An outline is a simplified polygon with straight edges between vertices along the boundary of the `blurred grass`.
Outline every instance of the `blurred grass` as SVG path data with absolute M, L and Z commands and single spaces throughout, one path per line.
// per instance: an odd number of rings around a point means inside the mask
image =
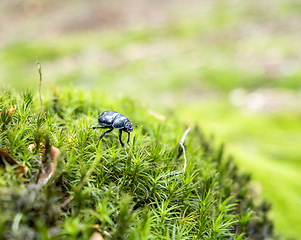
M 301 71 L 299 67 L 301 47 L 300 10 L 300 3 L 294 0 L 258 1 L 214 1 L 166 1 L 162 2 L 110 1 L 84 3 L 67 1 L 63 4 L 56 1 L 51 5 L 34 1 L 23 3 L 16 9 L 11 4 L 2 16 L 2 22 L 9 21 L 15 25 L 17 30 L 9 32 L 3 24 L 0 39 L 0 85 L 9 85 L 20 91 L 30 87 L 35 91 L 38 87 L 38 76 L 35 63 L 38 59 L 42 66 L 43 76 L 43 88 L 58 89 L 64 86 L 94 89 L 112 96 L 129 96 L 143 105 L 147 105 L 160 112 L 167 108 L 176 110 L 176 116 L 190 123 L 200 122 L 205 131 L 213 133 L 219 141 L 225 142 L 230 152 L 238 157 L 238 163 L 246 172 L 252 172 L 253 179 L 260 182 L 262 186 L 262 195 L 267 197 L 272 201 L 277 233 L 281 233 L 286 239 L 300 239 L 301 231 L 294 223 L 301 222 L 301 212 L 300 169 L 300 130 L 300 107 L 298 107 Z M 275 90 L 286 89 L 291 97 L 289 107 L 280 104 L 286 100 L 276 93 L 280 106 L 278 112 L 270 112 L 269 107 L 258 113 L 250 111 L 245 104 L 240 108 L 233 107 L 228 100 L 229 91 L 241 87 L 248 93 L 261 88 L 267 88 Z M 24 14 L 18 18 L 14 18 L 13 10 Z M 10 40 L 3 40 L 11 33 Z M 54 95 L 59 99 L 59 90 Z

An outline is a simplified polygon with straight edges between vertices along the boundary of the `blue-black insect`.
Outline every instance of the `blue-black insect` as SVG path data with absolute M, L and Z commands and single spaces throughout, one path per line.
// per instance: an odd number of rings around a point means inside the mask
M 98 118 L 98 123 L 103 126 L 93 127 L 92 128 L 92 129 L 105 128 L 110 128 L 104 132 L 99 138 L 99 140 L 107 133 L 111 132 L 114 129 L 119 129 L 119 140 L 123 148 L 124 144 L 121 139 L 122 135 L 122 131 L 124 131 L 128 133 L 128 139 L 127 143 L 129 143 L 130 137 L 130 133 L 133 129 L 133 125 L 126 116 L 114 111 L 106 111 L 102 113 L 101 113 L 99 117 Z

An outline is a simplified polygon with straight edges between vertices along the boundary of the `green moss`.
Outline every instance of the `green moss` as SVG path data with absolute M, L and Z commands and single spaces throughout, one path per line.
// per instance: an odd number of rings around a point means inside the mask
M 105 96 L 100 96 L 94 92 L 62 90 L 51 97 L 44 98 L 44 112 L 40 112 L 38 103 L 28 91 L 20 97 L 2 92 L 1 113 L 14 102 L 17 112 L 9 119 L 1 119 L 1 147 L 29 168 L 28 177 L 16 178 L 14 171 L 7 167 L 0 176 L 0 207 L 1 211 L 0 236 L 8 238 L 10 236 L 17 238 L 22 235 L 28 238 L 73 239 L 88 239 L 94 231 L 98 231 L 107 239 L 222 239 L 227 238 L 238 239 L 238 236 L 247 236 L 251 239 L 259 239 L 267 234 L 272 238 L 272 223 L 267 217 L 269 206 L 264 202 L 253 198 L 249 175 L 242 174 L 232 160 L 224 156 L 224 147 L 215 148 L 212 139 L 205 137 L 197 127 L 190 131 L 185 140 L 185 151 L 187 159 L 187 168 L 183 169 L 185 159 L 181 148 L 178 143 L 186 127 L 175 118 L 169 116 L 165 122 L 156 119 L 129 99 L 110 99 Z M 132 133 L 130 145 L 121 148 L 116 130 L 99 141 L 100 131 L 89 129 L 89 126 L 96 125 L 98 114 L 106 109 L 113 109 L 123 113 L 134 123 L 140 125 Z M 61 153 L 58 159 L 58 166 L 53 178 L 45 186 L 34 184 L 43 165 L 49 164 L 48 150 L 51 145 L 59 148 Z M 47 145 L 41 157 L 38 148 L 31 151 L 27 148 L 31 143 L 40 146 L 40 141 Z M 74 196 L 68 204 L 62 204 L 70 196 Z

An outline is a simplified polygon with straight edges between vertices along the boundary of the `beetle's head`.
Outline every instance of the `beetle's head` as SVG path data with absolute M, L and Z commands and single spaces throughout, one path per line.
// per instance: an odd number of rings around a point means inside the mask
M 126 122 L 124 127 L 126 132 L 130 133 L 133 129 L 133 126 L 131 122 L 129 121 Z

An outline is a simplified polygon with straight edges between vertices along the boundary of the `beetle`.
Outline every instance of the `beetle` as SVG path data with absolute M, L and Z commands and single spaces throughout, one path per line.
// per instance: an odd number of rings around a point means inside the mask
M 122 130 L 128 133 L 128 138 L 127 143 L 129 143 L 130 137 L 130 133 L 133 129 L 133 125 L 126 116 L 123 115 L 115 111 L 104 111 L 104 112 L 100 114 L 98 118 L 98 123 L 103 126 L 92 127 L 92 129 L 104 128 L 110 128 L 104 132 L 99 138 L 99 140 L 103 138 L 105 134 L 110 132 L 114 129 L 119 129 L 119 140 L 123 148 L 124 144 L 121 139 L 122 134 Z M 137 125 L 134 126 L 138 127 Z

